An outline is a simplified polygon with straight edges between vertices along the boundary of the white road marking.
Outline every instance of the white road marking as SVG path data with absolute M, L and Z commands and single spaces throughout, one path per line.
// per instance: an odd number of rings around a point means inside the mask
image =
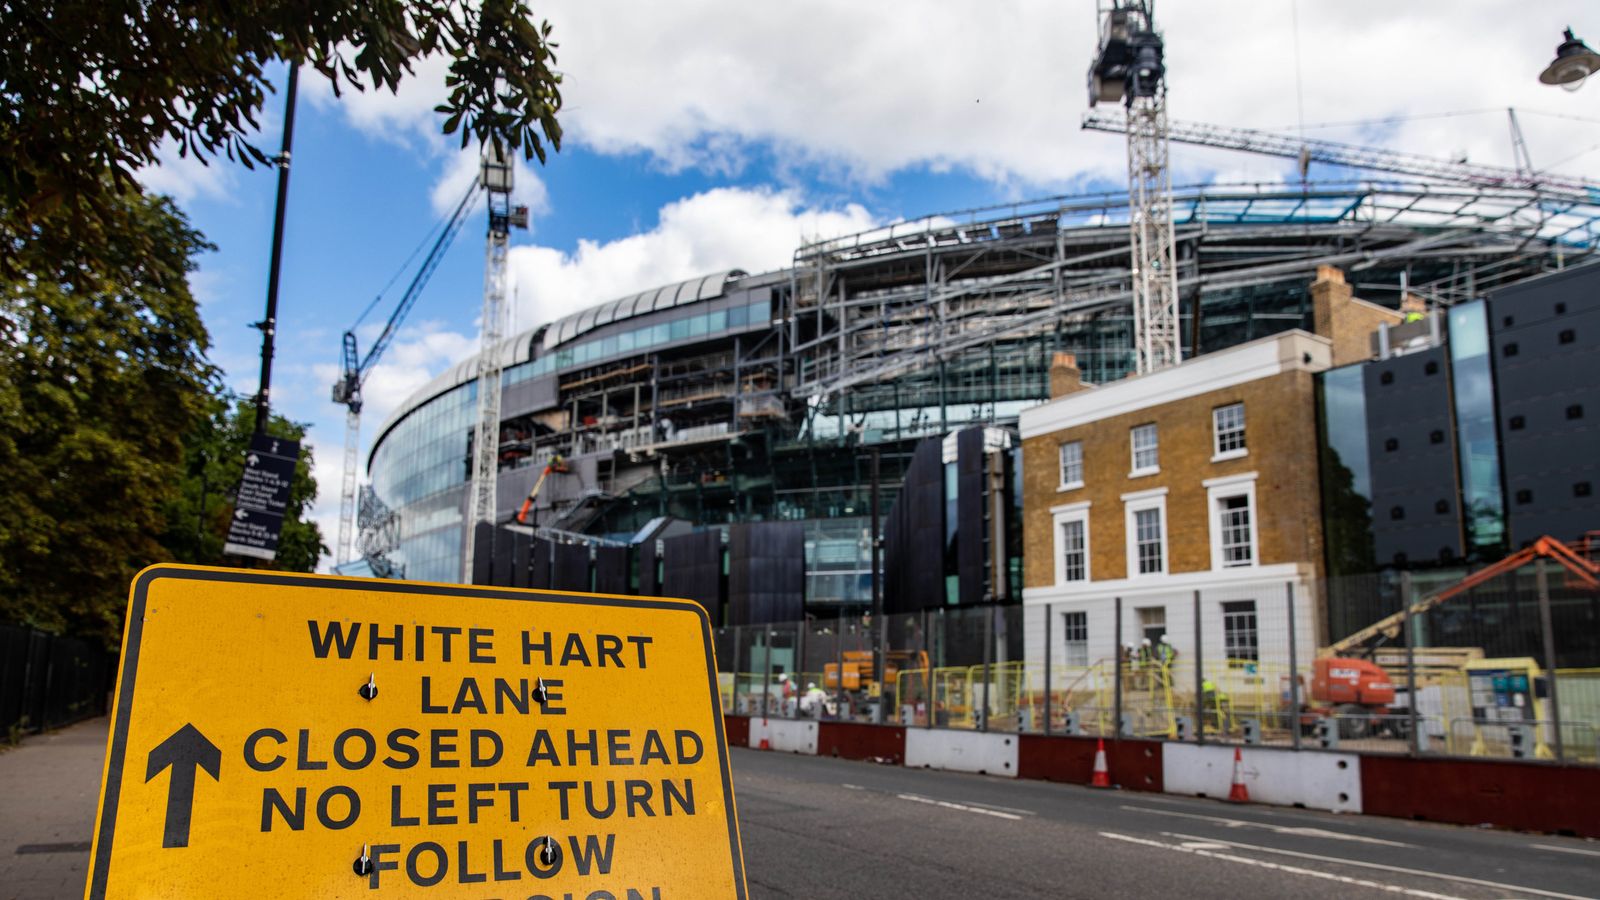
M 1218 848 L 1224 845 L 1202 841 L 1188 842 L 1176 845 L 1110 832 L 1100 832 L 1101 836 L 1126 842 L 1263 868 L 1375 889 L 1387 892 L 1436 900 L 1465 900 L 1463 898 L 1395 885 L 1262 860 L 1252 859 L 1231 854 L 1215 852 L 1212 848 Z
M 954 810 L 979 814 L 1010 820 L 1020 820 L 1021 816 L 1006 812 L 944 801 L 912 794 L 897 794 L 896 796 L 900 799 L 932 805 Z
M 1600 851 L 1582 849 L 1539 844 L 1533 844 L 1532 847 L 1539 849 L 1590 856 L 1600 857 Z
M 1195 819 L 1219 823 L 1230 828 L 1253 827 L 1268 829 L 1276 833 L 1350 841 L 1406 848 L 1411 848 L 1416 845 L 1393 841 L 1305 826 L 1289 826 L 1253 821 L 1165 810 L 1151 809 L 1124 804 L 1121 809 L 1152 814 Z
M 1456 875 L 1433 872 L 1372 862 L 1314 854 L 1178 833 L 1162 832 L 1165 836 L 1187 840 L 1212 841 L 1240 849 L 1252 850 L 1348 866 L 1366 868 L 1510 891 L 1515 895 L 1529 894 L 1565 900 L 1594 900 L 1584 897 Z
M 862 786 L 846 783 L 842 783 L 841 786 L 846 789 L 860 791 L 865 789 Z
M 972 801 L 965 801 L 968 805 L 1006 812 L 1014 813 L 1018 815 L 1035 816 L 1036 812 L 1028 810 Z

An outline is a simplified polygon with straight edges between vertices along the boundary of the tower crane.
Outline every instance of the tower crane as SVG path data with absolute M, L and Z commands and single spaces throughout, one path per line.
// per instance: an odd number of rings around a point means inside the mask
M 1089 104 L 1123 102 L 1127 137 L 1133 318 L 1137 373 L 1143 374 L 1176 364 L 1180 359 L 1176 256 L 1168 159 L 1168 132 L 1163 39 L 1153 25 L 1153 0 L 1099 0 L 1099 48 L 1088 73 Z
M 1591 202 L 1600 194 L 1600 182 L 1569 176 L 1533 172 L 1525 168 L 1512 168 L 1452 161 L 1412 153 L 1315 139 L 1306 139 L 1259 130 L 1186 122 L 1168 122 L 1167 133 L 1171 141 L 1299 160 L 1302 168 L 1316 162 L 1405 175 L 1457 184 L 1538 191 L 1557 198 L 1566 197 Z M 1130 143 L 1134 140 L 1130 117 L 1102 112 L 1089 112 L 1082 121 L 1083 129 L 1128 134 Z
M 513 165 L 497 141 L 486 146 L 481 181 L 488 195 L 489 224 L 486 256 L 481 345 L 477 365 L 478 418 L 474 433 L 470 517 L 467 524 L 462 582 L 471 583 L 475 553 L 489 549 L 477 547 L 477 524 L 495 524 L 499 447 L 501 378 L 504 365 L 502 342 L 504 329 L 507 257 L 510 228 L 527 228 L 529 211 L 526 206 L 511 207 L 510 196 L 513 186 Z
M 359 352 L 353 328 L 342 335 L 342 374 L 332 388 L 332 400 L 347 407 L 338 543 L 335 548 L 336 563 L 349 562 L 353 545 L 357 511 L 356 494 L 362 387 L 371 370 L 384 353 L 463 224 L 481 186 L 476 180 L 462 197 L 387 321 L 382 331 L 363 357 Z

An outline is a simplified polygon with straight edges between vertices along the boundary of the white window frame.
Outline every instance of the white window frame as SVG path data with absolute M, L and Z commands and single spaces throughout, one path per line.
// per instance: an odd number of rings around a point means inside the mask
M 1121 498 L 1124 506 L 1127 571 L 1127 578 L 1131 579 L 1164 576 L 1170 572 L 1171 565 L 1170 548 L 1171 544 L 1166 509 L 1167 488 L 1163 487 L 1150 490 L 1123 494 Z M 1157 509 L 1161 535 L 1161 567 L 1158 571 L 1143 573 L 1139 572 L 1138 543 L 1136 529 L 1136 512 Z
M 1058 476 L 1061 480 L 1057 491 L 1064 491 L 1082 488 L 1084 484 L 1083 478 L 1084 468 L 1083 441 L 1079 440 L 1063 442 L 1058 448 Z M 1069 447 L 1077 447 L 1077 471 L 1078 477 L 1074 480 L 1067 480 L 1067 471 L 1066 454 Z
M 1214 454 L 1211 461 L 1216 462 L 1248 456 L 1247 429 L 1247 421 L 1245 417 L 1245 404 L 1241 401 L 1220 406 L 1213 409 L 1212 425 Z M 1220 415 L 1225 411 L 1236 408 L 1240 411 L 1240 425 L 1237 431 L 1241 441 L 1241 447 L 1225 450 L 1221 448 L 1223 434 L 1219 422 Z
M 1056 585 L 1083 584 L 1092 580 L 1089 518 L 1090 502 L 1085 501 L 1052 507 L 1052 541 L 1054 565 L 1054 581 Z M 1070 581 L 1066 579 L 1064 554 L 1065 550 L 1062 539 L 1062 527 L 1069 522 L 1081 522 L 1083 530 L 1083 553 L 1084 557 L 1083 578 Z
M 1081 610 L 1069 610 L 1062 613 L 1062 629 L 1063 665 L 1071 667 L 1085 667 L 1089 665 L 1089 648 L 1087 611 Z M 1082 621 L 1082 629 L 1083 639 L 1079 641 L 1071 640 L 1068 625 L 1070 617 L 1080 617 Z M 1072 651 L 1075 643 L 1081 651 L 1081 661 L 1075 660 Z
M 1259 538 L 1261 512 L 1256 495 L 1257 472 L 1249 472 L 1238 475 L 1209 479 L 1202 482 L 1207 491 L 1207 514 L 1213 570 L 1252 568 L 1261 566 L 1261 544 Z M 1250 515 L 1250 536 L 1251 558 L 1248 564 L 1226 564 L 1223 557 L 1220 500 L 1243 495 L 1248 500 Z
M 1260 662 L 1260 636 L 1261 624 L 1259 604 L 1254 600 L 1241 600 L 1239 601 L 1224 601 L 1219 607 L 1224 636 L 1224 656 L 1230 666 L 1240 663 Z M 1230 652 L 1229 639 L 1232 634 L 1249 635 L 1253 656 L 1244 656 Z M 1249 630 L 1232 628 L 1232 617 L 1250 615 L 1252 622 L 1252 626 Z M 1250 606 L 1248 613 L 1242 610 L 1229 611 L 1227 607 L 1236 604 L 1242 605 L 1246 603 Z
M 1146 423 L 1141 425 L 1130 428 L 1130 478 L 1147 476 L 1159 473 L 1160 469 L 1159 460 L 1159 430 L 1156 423 Z M 1140 450 L 1138 442 L 1138 435 L 1147 429 L 1154 437 L 1154 442 L 1149 448 L 1155 455 L 1155 463 L 1144 467 L 1138 466 L 1138 457 Z

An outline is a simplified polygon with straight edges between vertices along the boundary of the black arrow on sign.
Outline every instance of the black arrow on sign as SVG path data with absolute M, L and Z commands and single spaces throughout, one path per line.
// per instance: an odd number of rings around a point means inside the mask
M 202 768 L 215 780 L 219 780 L 221 753 L 219 748 L 212 743 L 191 724 L 186 724 L 149 753 L 146 782 L 150 781 L 163 770 L 171 767 L 163 843 L 164 848 L 188 847 L 197 768 Z

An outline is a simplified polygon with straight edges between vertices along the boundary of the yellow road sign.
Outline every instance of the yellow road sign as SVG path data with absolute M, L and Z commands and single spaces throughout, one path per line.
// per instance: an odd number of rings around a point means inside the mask
M 695 603 L 158 565 L 134 580 L 86 896 L 91 897 L 484 897 L 608 900 L 746 897 L 746 889 L 708 620 Z

